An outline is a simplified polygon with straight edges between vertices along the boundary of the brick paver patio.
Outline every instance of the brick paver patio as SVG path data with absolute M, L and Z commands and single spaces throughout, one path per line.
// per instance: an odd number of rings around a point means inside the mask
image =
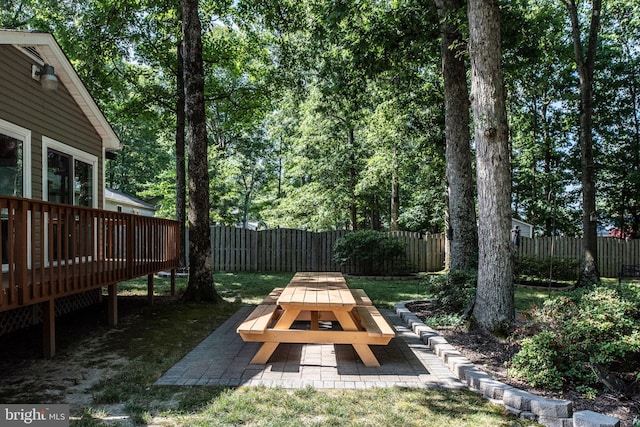
M 410 330 L 393 310 L 380 310 L 395 328 L 397 334 L 387 346 L 371 346 L 375 356 L 381 362 L 381 367 L 367 367 L 363 365 L 351 345 L 317 344 L 281 344 L 266 365 L 249 365 L 250 361 L 262 343 L 245 343 L 236 332 L 237 327 L 254 307 L 248 306 L 242 308 L 168 371 L 157 381 L 156 385 L 208 385 L 247 386 L 262 385 L 270 387 L 299 388 L 310 386 L 320 389 L 388 387 L 393 386 L 425 388 L 430 387 L 459 388 L 465 387 L 457 378 L 417 335 Z

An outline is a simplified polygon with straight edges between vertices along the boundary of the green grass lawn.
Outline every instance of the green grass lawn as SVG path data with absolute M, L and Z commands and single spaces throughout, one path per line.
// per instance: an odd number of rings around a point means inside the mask
M 214 278 L 217 292 L 228 301 L 236 301 L 248 304 L 258 304 L 274 287 L 284 287 L 295 273 L 254 273 L 246 272 L 238 273 L 216 272 Z M 375 305 L 384 308 L 392 308 L 397 302 L 415 300 L 428 298 L 423 287 L 418 280 L 404 280 L 394 281 L 363 279 L 348 277 L 347 281 L 349 288 L 363 288 Z M 533 305 L 540 305 L 551 296 L 557 295 L 561 291 L 553 289 L 516 287 L 515 292 L 515 298 L 516 310 L 521 311 L 525 310 Z M 146 295 L 147 289 L 147 277 L 120 283 L 118 288 L 119 295 Z M 170 295 L 170 281 L 166 278 L 155 278 L 154 289 L 156 295 L 165 296 Z M 178 294 L 184 291 L 187 285 L 187 279 L 177 278 L 176 283 L 176 290 Z M 602 279 L 606 283 L 613 283 L 613 279 Z
M 309 388 L 292 391 L 279 389 L 251 388 L 244 387 L 236 389 L 217 390 L 216 394 L 200 389 L 200 399 L 195 401 L 195 406 L 178 411 L 165 413 L 162 418 L 173 425 L 204 426 L 374 426 L 427 426 L 440 427 L 449 425 L 462 427 L 493 426 L 532 426 L 537 424 L 507 416 L 503 408 L 489 403 L 477 394 L 467 391 L 424 390 L 393 388 L 383 388 L 363 390 L 328 390 L 320 391 Z
M 154 382 L 242 305 L 259 303 L 273 288 L 285 286 L 294 273 L 214 273 L 216 290 L 226 299 L 222 304 L 185 304 L 177 299 L 161 298 L 170 294 L 169 279 L 155 279 L 156 304 L 143 309 L 132 318 L 122 320 L 117 334 L 109 334 L 95 353 L 116 352 L 129 361 L 109 378 L 95 385 L 92 390 L 93 406 L 74 412 L 71 426 L 112 426 L 105 420 L 104 405 L 120 405 L 137 424 L 176 426 L 344 426 L 534 426 L 538 424 L 512 417 L 502 406 L 492 404 L 473 392 L 429 389 L 386 388 L 363 390 L 291 390 L 251 387 L 229 388 L 221 387 L 153 386 Z M 426 298 L 417 281 L 385 281 L 348 278 L 349 287 L 364 289 L 378 307 L 391 307 L 398 302 Z M 119 284 L 119 295 L 146 296 L 147 280 L 143 278 Z M 178 279 L 176 287 L 179 293 L 186 288 L 186 279 Z M 531 295 L 532 300 L 542 296 Z
M 213 275 L 217 292 L 228 301 L 240 301 L 247 304 L 259 304 L 266 295 L 274 288 L 286 286 L 295 273 L 234 273 L 218 272 Z M 424 290 L 417 280 L 407 280 L 393 281 L 360 279 L 348 277 L 347 282 L 350 288 L 362 288 L 372 300 L 376 306 L 390 308 L 397 302 L 425 298 Z M 147 279 L 144 277 L 119 284 L 118 289 L 119 295 L 146 295 L 147 289 Z M 170 295 L 170 280 L 166 278 L 154 278 L 154 290 L 156 295 Z M 187 288 L 187 279 L 177 278 L 176 283 L 176 290 L 179 294 Z
M 516 311 L 521 312 L 526 310 L 534 306 L 542 306 L 545 300 L 549 299 L 551 297 L 558 295 L 563 291 L 532 288 L 515 287 L 515 303 Z

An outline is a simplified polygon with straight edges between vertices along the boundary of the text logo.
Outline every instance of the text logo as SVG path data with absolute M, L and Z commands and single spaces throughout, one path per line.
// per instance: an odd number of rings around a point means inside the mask
M 0 427 L 25 426 L 67 427 L 69 426 L 69 405 L 63 404 L 54 404 L 50 405 L 42 404 L 27 404 L 23 405 L 19 404 L 0 404 Z

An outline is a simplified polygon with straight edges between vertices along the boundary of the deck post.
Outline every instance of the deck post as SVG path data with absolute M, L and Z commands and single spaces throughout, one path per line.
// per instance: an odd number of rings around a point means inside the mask
M 147 300 L 149 305 L 153 305 L 154 301 L 154 274 L 152 273 L 153 274 L 149 274 L 147 278 L 148 296 Z
M 170 282 L 170 294 L 171 296 L 175 296 L 176 278 L 176 269 L 174 268 L 175 269 L 171 269 Z
M 128 215 L 125 217 L 126 227 L 126 240 L 125 244 L 126 250 L 126 260 L 125 258 L 127 278 L 131 278 L 136 277 L 134 273 L 134 267 L 138 265 L 138 254 L 136 250 L 136 225 L 134 222 L 134 215 Z
M 55 298 L 51 298 L 41 304 L 43 324 L 42 327 L 43 335 L 43 352 L 44 358 L 50 359 L 55 355 L 56 349 L 55 340 L 56 342 L 55 331 Z
M 28 304 L 29 300 L 33 299 L 33 294 L 29 291 L 33 289 L 29 286 L 28 263 L 23 261 L 28 260 L 28 203 L 24 200 L 17 200 L 14 229 L 15 231 L 15 237 L 13 241 L 9 237 L 9 241 L 14 247 L 11 249 L 14 251 L 13 258 L 9 254 L 10 263 L 15 263 L 15 283 L 18 287 L 18 301 L 20 305 Z M 15 205 L 11 201 L 9 211 L 11 213 L 11 208 Z
M 108 320 L 108 324 L 112 327 L 118 325 L 118 317 L 117 294 L 117 284 L 108 285 L 108 306 L 107 310 Z

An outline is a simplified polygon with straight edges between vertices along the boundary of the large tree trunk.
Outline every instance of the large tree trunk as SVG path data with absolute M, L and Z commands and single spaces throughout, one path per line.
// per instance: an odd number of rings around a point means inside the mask
M 399 225 L 400 207 L 400 184 L 398 174 L 398 170 L 397 149 L 394 143 L 392 151 L 391 192 L 390 215 L 390 231 L 399 231 L 400 227 Z
M 187 267 L 186 254 L 186 174 L 185 151 L 185 104 L 183 60 L 182 50 L 184 46 L 181 39 L 177 45 L 178 64 L 177 65 L 177 80 L 176 84 L 177 90 L 176 119 L 176 220 L 179 224 L 180 254 L 180 258 L 179 265 L 181 269 Z
M 542 135 L 544 151 L 545 196 L 547 205 L 552 207 L 551 215 L 546 215 L 545 224 L 545 236 L 553 236 L 555 223 L 554 224 L 555 208 L 555 192 L 556 190 L 552 183 L 551 177 L 553 165 L 553 140 L 549 133 L 548 108 L 549 102 L 544 98 L 542 105 L 540 114 L 542 130 Z M 536 187 L 533 193 L 537 199 Z
M 356 161 L 355 148 L 354 146 L 355 142 L 354 129 L 350 127 L 347 134 L 348 141 L 348 145 L 351 149 L 351 164 L 349 170 L 349 178 L 351 199 L 349 206 L 349 212 L 351 231 L 358 231 L 357 216 L 356 191 L 356 187 L 358 179 L 358 173 L 356 167 Z
M 204 76 L 202 54 L 201 25 L 198 14 L 198 0 L 182 0 L 182 13 L 183 19 L 185 106 L 187 123 L 189 192 L 189 282 L 184 296 L 187 301 L 211 301 L 218 302 L 223 301 L 215 290 L 213 281 L 210 238 L 209 211 L 208 148 L 204 96 Z
M 511 326 L 515 317 L 514 301 L 513 268 L 510 250 L 511 207 L 510 203 L 511 195 L 510 163 L 504 87 L 501 60 L 500 22 L 498 0 L 469 0 L 468 7 L 469 33 L 469 48 L 471 64 L 471 97 L 474 121 L 477 165 L 479 262 L 477 294 L 472 316 L 479 328 L 493 334 L 504 334 Z
M 592 127 L 592 119 L 593 107 L 592 103 L 593 91 L 593 75 L 599 26 L 601 6 L 601 0 L 593 0 L 587 52 L 585 56 L 582 46 L 578 14 L 574 0 L 565 0 L 570 17 L 576 64 L 580 82 L 580 127 L 579 136 L 581 147 L 582 188 L 583 198 L 583 237 L 584 265 L 577 285 L 582 286 L 599 282 L 598 260 L 597 253 L 597 223 L 595 177 L 595 170 L 593 152 Z
M 446 157 L 447 166 L 448 198 L 448 224 L 447 231 L 448 245 L 450 252 L 448 256 L 448 266 L 451 270 L 476 268 L 478 261 L 478 240 L 475 208 L 474 185 L 472 173 L 469 128 L 469 98 L 467 84 L 466 69 L 462 53 L 452 47 L 456 42 L 460 43 L 462 37 L 456 26 L 452 24 L 451 15 L 460 10 L 465 3 L 461 0 L 435 0 L 440 18 L 442 61 L 442 67 L 444 79 Z
M 399 219 L 400 191 L 400 185 L 398 181 L 395 171 L 392 175 L 391 194 L 391 212 L 390 231 L 399 231 Z

